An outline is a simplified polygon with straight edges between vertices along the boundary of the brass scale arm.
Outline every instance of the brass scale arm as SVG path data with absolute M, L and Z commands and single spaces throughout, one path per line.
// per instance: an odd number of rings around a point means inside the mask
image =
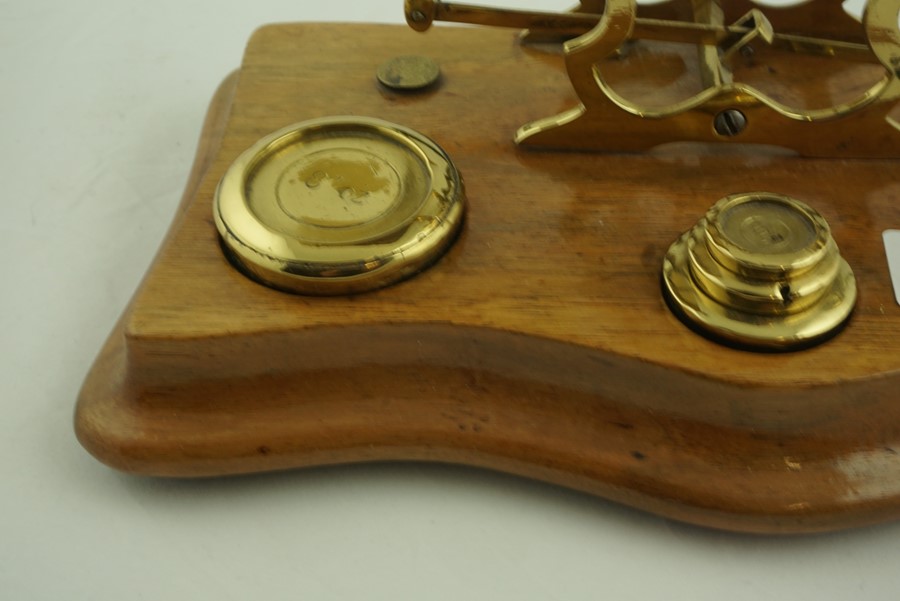
M 691 0 L 694 20 L 671 20 L 658 11 L 656 19 L 638 17 L 635 0 L 581 1 L 581 11 L 562 13 L 503 9 L 428 0 L 405 0 L 405 16 L 412 30 L 425 31 L 437 20 L 529 30 L 527 40 L 563 40 L 566 70 L 581 104 L 561 113 L 524 124 L 516 132 L 515 142 L 526 147 L 613 152 L 642 152 L 659 145 L 674 142 L 755 144 L 784 147 L 808 157 L 886 158 L 900 156 L 900 124 L 895 115 L 900 93 L 900 34 L 897 23 L 900 0 L 869 0 L 856 35 L 852 17 L 835 13 L 829 17 L 841 25 L 828 39 L 792 29 L 789 33 L 777 32 L 761 8 L 752 8 L 735 22 L 725 23 L 721 0 Z M 765 45 L 777 50 L 882 66 L 884 75 L 859 94 L 830 106 L 792 106 L 775 99 L 748 82 L 734 80 L 729 63 L 737 53 L 744 55 Z M 628 41 L 641 39 L 690 44 L 700 50 L 699 73 L 703 89 L 691 97 L 663 106 L 649 105 L 621 96 L 598 68 L 599 62 L 617 55 Z M 806 18 L 814 18 L 817 13 L 811 9 Z
M 438 0 L 405 0 L 406 20 L 412 29 L 422 32 L 430 28 L 434 21 L 452 22 L 488 26 L 549 31 L 565 36 L 575 37 L 586 33 L 595 27 L 603 15 L 584 13 L 547 12 L 497 8 L 458 3 L 442 2 Z M 741 25 L 720 25 L 696 22 L 685 22 L 643 18 L 635 18 L 631 38 L 712 46 L 743 39 L 755 31 L 752 27 Z M 871 51 L 866 44 L 780 33 L 774 33 L 767 41 L 775 48 L 866 62 L 873 62 Z

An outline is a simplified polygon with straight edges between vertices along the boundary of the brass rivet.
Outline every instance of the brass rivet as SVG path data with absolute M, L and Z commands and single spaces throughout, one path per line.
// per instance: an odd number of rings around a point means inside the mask
M 387 87 L 395 90 L 406 91 L 420 90 L 428 87 L 437 82 L 441 74 L 439 65 L 433 60 L 427 57 L 415 55 L 413 56 L 402 56 L 396 57 L 382 64 L 378 69 L 376 74 L 378 81 Z

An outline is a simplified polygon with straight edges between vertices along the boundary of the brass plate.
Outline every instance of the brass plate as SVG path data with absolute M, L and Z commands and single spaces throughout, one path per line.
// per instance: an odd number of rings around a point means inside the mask
M 453 241 L 464 216 L 464 194 L 461 178 L 447 155 L 438 145 L 418 132 L 381 120 L 356 117 L 332 117 L 296 124 L 266 136 L 241 155 L 226 172 L 216 193 L 214 211 L 216 224 L 230 258 L 248 275 L 266 285 L 293 292 L 324 295 L 354 293 L 378 288 L 412 275 L 440 257 Z

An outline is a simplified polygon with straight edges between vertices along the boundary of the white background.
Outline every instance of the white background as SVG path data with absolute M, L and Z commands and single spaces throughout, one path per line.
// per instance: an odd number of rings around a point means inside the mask
M 185 182 L 208 101 L 220 80 L 239 64 L 246 39 L 254 28 L 266 22 L 306 20 L 402 22 L 402 0 L 351 0 L 314 4 L 295 1 L 0 0 L 0 342 L 0 599 L 154 599 L 602 599 L 623 600 L 900 599 L 900 523 L 816 537 L 774 538 L 732 535 L 685 526 L 551 486 L 466 468 L 418 465 L 355 466 L 206 481 L 151 480 L 120 475 L 99 464 L 78 446 L 71 427 L 73 404 L 83 376 L 144 273 L 172 217 Z M 545 0 L 543 7 L 561 9 L 569 2 Z

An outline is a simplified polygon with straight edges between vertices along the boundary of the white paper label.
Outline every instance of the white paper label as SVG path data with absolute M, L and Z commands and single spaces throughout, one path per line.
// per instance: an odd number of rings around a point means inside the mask
M 896 299 L 898 304 L 900 304 L 900 230 L 887 230 L 883 232 L 883 237 L 891 278 Z

